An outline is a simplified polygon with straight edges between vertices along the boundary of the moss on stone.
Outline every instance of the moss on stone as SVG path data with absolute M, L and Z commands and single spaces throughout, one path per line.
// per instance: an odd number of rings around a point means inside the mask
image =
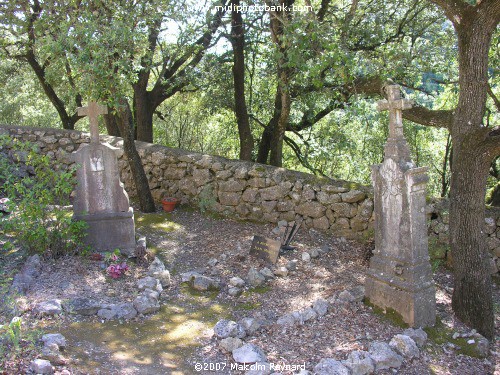
M 389 308 L 384 309 L 380 307 L 375 305 L 371 302 L 369 298 L 365 297 L 363 300 L 364 304 L 372 308 L 373 313 L 376 315 L 396 326 L 403 328 L 408 328 L 409 326 L 403 319 L 403 317 L 395 309 Z

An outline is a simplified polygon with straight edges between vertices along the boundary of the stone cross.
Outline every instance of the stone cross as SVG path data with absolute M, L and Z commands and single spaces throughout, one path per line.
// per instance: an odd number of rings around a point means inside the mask
M 90 101 L 87 107 L 81 107 L 77 108 L 77 112 L 79 116 L 88 116 L 90 125 L 90 143 L 99 143 L 99 139 L 98 116 L 100 115 L 108 113 L 107 106 L 100 105 L 96 102 Z
M 403 99 L 401 97 L 400 89 L 399 85 L 388 85 L 383 88 L 387 94 L 387 100 L 379 101 L 377 109 L 380 111 L 389 110 L 389 138 L 403 138 L 402 111 L 408 109 L 412 108 L 413 103 L 411 100 Z

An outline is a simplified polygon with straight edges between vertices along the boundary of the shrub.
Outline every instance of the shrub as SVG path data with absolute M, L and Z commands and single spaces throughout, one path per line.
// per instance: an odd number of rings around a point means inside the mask
M 66 206 L 70 204 L 70 196 L 76 182 L 74 176 L 75 168 L 63 170 L 52 164 L 48 156 L 40 154 L 37 146 L 31 143 L 19 141 L 6 136 L 0 136 L 0 195 L 9 198 L 8 207 L 11 214 L 0 218 L 0 232 L 13 235 L 20 245 L 31 253 L 35 253 L 56 258 L 66 254 L 74 253 L 81 249 L 86 223 L 72 220 L 72 212 Z

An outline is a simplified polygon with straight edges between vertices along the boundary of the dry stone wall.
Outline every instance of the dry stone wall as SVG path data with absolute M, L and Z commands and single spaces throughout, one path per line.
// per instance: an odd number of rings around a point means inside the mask
M 348 182 L 316 177 L 312 175 L 254 163 L 238 161 L 145 143 L 137 142 L 138 151 L 142 159 L 154 198 L 159 202 L 164 195 L 180 198 L 183 204 L 189 204 L 202 210 L 240 219 L 275 223 L 281 220 L 291 221 L 303 216 L 306 227 L 331 232 L 339 236 L 371 238 L 373 229 L 373 193 L 371 188 Z M 36 143 L 41 151 L 64 165 L 71 165 L 69 154 L 79 148 L 82 143 L 89 143 L 89 133 L 56 129 L 1 126 L 0 133 Z M 451 259 L 446 246 L 449 221 L 446 202 L 434 201 L 428 205 L 430 253 L 433 259 Z M 492 271 L 496 273 L 500 267 L 500 210 L 488 210 L 485 224 Z M 129 195 L 133 197 L 136 193 L 131 173 L 126 159 L 122 153 L 118 158 L 121 178 Z M 122 146 L 122 140 L 117 137 L 101 136 L 101 140 L 117 147 Z

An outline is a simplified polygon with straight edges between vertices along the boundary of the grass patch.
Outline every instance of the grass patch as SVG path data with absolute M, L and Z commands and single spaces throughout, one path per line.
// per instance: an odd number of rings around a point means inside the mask
M 240 302 L 242 303 L 237 303 L 234 307 L 235 310 L 249 311 L 258 309 L 259 308 L 262 306 L 262 303 L 258 302 Z
M 195 289 L 187 282 L 180 284 L 180 290 L 183 294 L 198 298 L 206 299 L 211 300 L 215 299 L 219 293 L 219 289 L 213 289 L 206 291 L 200 291 Z
M 250 288 L 243 293 L 243 296 L 249 296 L 253 293 L 260 294 L 264 294 L 270 290 L 271 290 L 271 286 L 269 285 L 260 285 L 262 286 L 258 286 Z

